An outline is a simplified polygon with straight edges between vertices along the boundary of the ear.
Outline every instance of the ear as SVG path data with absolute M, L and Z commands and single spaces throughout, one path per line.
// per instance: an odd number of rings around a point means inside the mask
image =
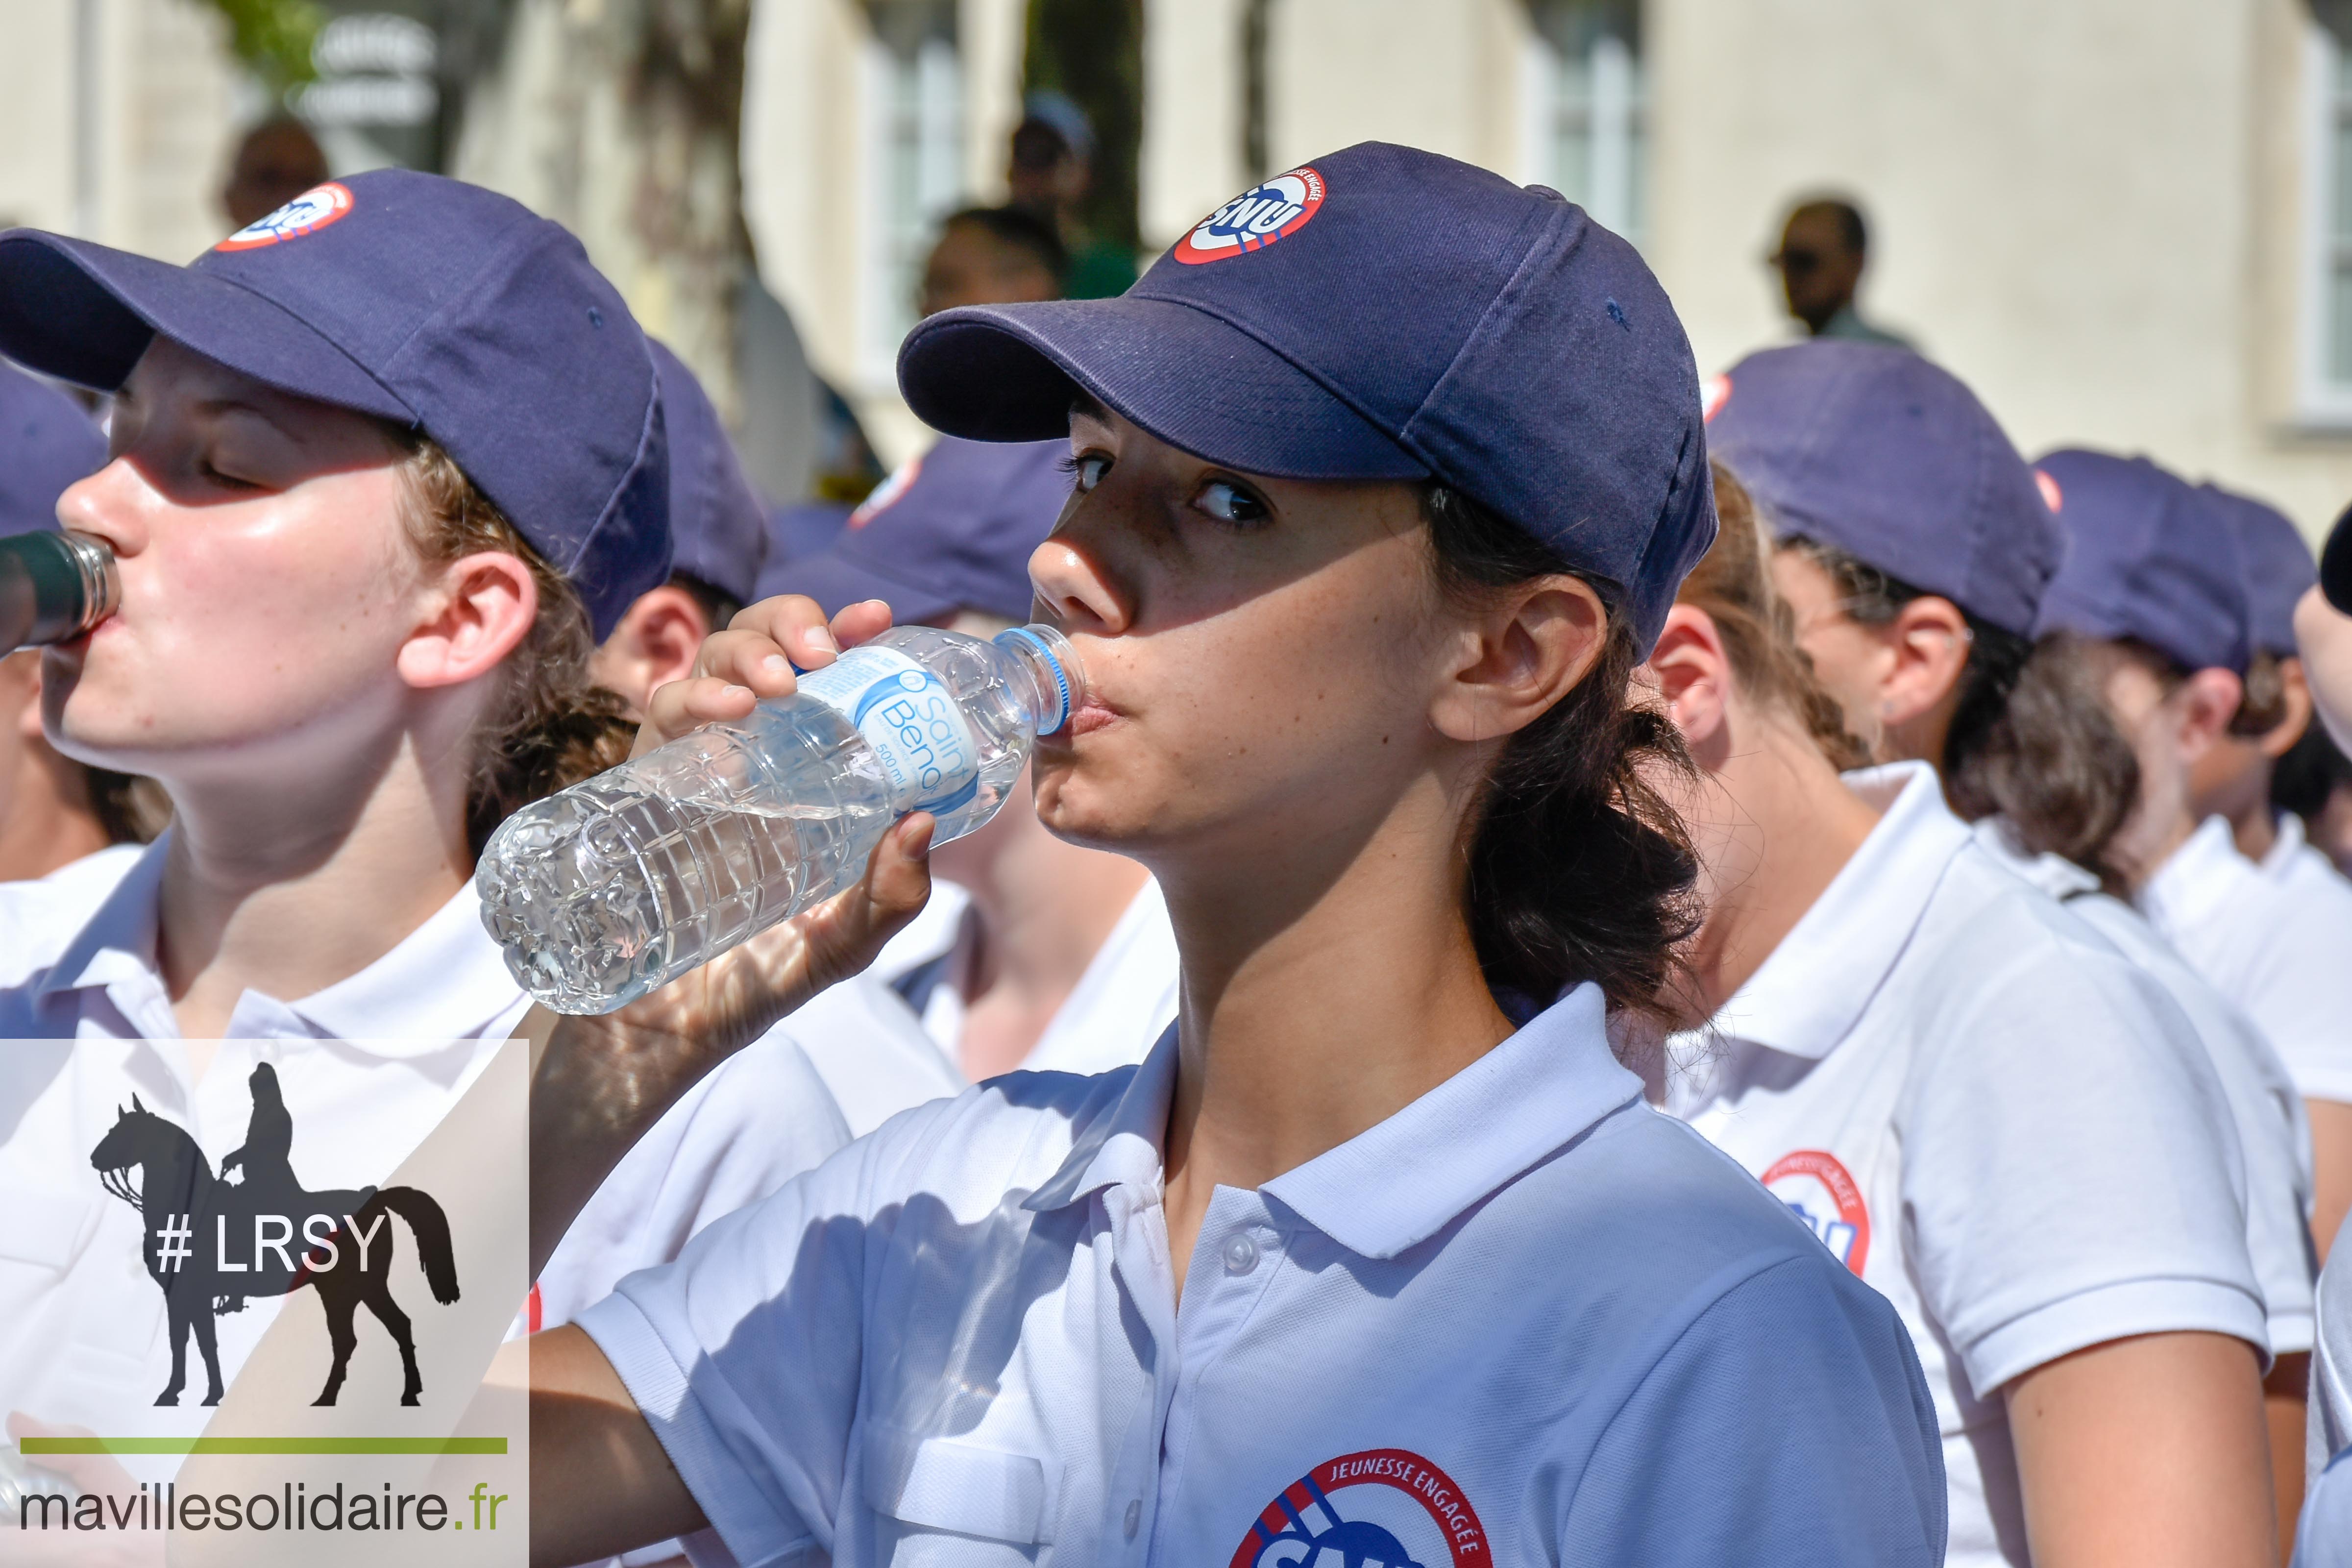
M 1608 612 L 1591 585 L 1570 575 L 1550 575 L 1517 585 L 1466 625 L 1453 647 L 1454 667 L 1445 674 L 1430 711 L 1431 722 L 1444 736 L 1462 742 L 1491 741 L 1516 733 L 1558 703 L 1592 670 L 1605 646 L 1609 629 Z
M 2184 762 L 2194 763 L 2221 740 L 2244 698 L 2242 678 L 2226 668 L 2210 668 L 2193 671 L 2167 701 L 2175 717 L 2178 741 Z
M 401 647 L 395 665 L 404 681 L 422 690 L 465 684 L 492 671 L 527 636 L 538 612 L 536 584 L 528 566 L 517 556 L 501 552 L 484 552 L 461 558 L 437 570 L 424 616 Z
M 2314 718 L 2314 701 L 2300 658 L 2287 657 L 2278 661 L 2285 714 L 2281 722 L 2263 736 L 2257 745 L 2264 757 L 2275 762 L 2300 741 Z
M 1923 595 L 1903 605 L 1893 620 L 1875 629 L 1894 658 L 1880 685 L 1880 722 L 1889 730 L 1928 717 L 1957 692 L 1968 662 L 1972 636 L 1964 615 L 1953 602 L 1937 595 Z
M 134 1091 L 131 1104 L 132 1110 L 142 1114 L 145 1114 L 145 1109 Z
M 1727 707 L 1732 696 L 1732 668 L 1713 617 L 1693 605 L 1678 604 L 1670 608 L 1663 629 L 1645 668 L 1654 675 L 1671 717 L 1682 731 L 1692 752 L 1704 758 L 1719 749 L 1712 743 L 1723 737 L 1727 728 Z
M 595 654 L 591 673 L 595 683 L 621 696 L 633 713 L 642 714 L 653 691 L 663 685 L 690 677 L 702 643 L 713 631 L 698 601 L 686 588 L 666 583 L 637 597 Z

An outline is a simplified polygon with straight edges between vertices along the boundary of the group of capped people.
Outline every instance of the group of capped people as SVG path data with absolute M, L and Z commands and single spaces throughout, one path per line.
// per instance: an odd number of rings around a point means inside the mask
M 5 430 L 52 519 L 112 547 L 121 607 L 89 635 L 38 654 L 12 817 L 68 823 L 116 776 L 152 781 L 169 827 L 0 886 L 0 1394 L 21 1437 L 147 1402 L 161 1300 L 120 1286 L 139 1223 L 78 1156 L 132 1092 L 219 1158 L 241 1142 L 259 1068 L 280 1086 L 306 1186 L 375 1184 L 449 1114 L 510 1037 L 539 1051 L 530 1198 L 533 1287 L 492 1375 L 530 1387 L 535 1562 L 1057 1563 L 2238 1563 L 2352 1562 L 2352 1291 L 2322 1272 L 2352 1190 L 2352 890 L 2270 804 L 2269 770 L 2319 707 L 2352 726 L 2352 683 L 2309 550 L 2284 516 L 2133 458 L 2063 450 L 2029 465 L 1961 383 L 1902 348 L 1825 340 L 1758 353 L 1703 387 L 1674 309 L 1634 250 L 1560 197 L 1420 151 L 1367 142 L 1280 176 L 1208 216 L 1121 298 L 945 310 L 903 344 L 900 389 L 940 437 L 815 554 L 777 560 L 710 404 L 561 228 L 487 191 L 399 170 L 336 181 L 181 268 L 36 230 L 0 234 L 0 355 L 110 399 L 105 445 L 50 386 L 12 381 Z M 538 1014 L 480 926 L 474 858 L 509 812 L 656 742 L 742 718 L 896 619 L 978 630 L 1052 619 L 1084 665 L 1085 696 L 994 823 L 933 853 L 924 813 L 892 826 L 857 887 L 607 1017 Z M 219 1325 L 232 1368 L 268 1326 L 260 1303 Z M 85 1490 L 128 1480 L 97 1459 L 69 1470 Z

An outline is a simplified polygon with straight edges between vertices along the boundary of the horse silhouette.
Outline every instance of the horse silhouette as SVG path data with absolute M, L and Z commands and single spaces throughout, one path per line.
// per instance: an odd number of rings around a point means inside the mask
M 171 1380 L 155 1404 L 176 1406 L 186 1380 L 186 1345 L 192 1330 L 205 1365 L 208 1407 L 224 1396 L 214 1322 L 215 1312 L 238 1310 L 246 1298 L 288 1294 L 307 1285 L 317 1289 L 326 1314 L 334 1363 L 316 1405 L 334 1406 L 356 1342 L 353 1315 L 362 1302 L 384 1326 L 401 1352 L 404 1375 L 402 1405 L 418 1405 L 423 1388 L 409 1321 L 387 1287 L 396 1232 L 384 1218 L 396 1214 L 413 1231 L 428 1286 L 439 1304 L 455 1303 L 459 1295 L 446 1216 L 431 1195 L 409 1186 L 310 1193 L 299 1188 L 280 1150 L 290 1145 L 290 1128 L 271 1068 L 265 1062 L 253 1074 L 257 1127 L 272 1131 L 283 1121 L 286 1143 L 268 1134 L 224 1160 L 224 1170 L 243 1159 L 247 1177 L 240 1185 L 218 1180 L 191 1134 L 133 1100 L 89 1156 L 104 1187 L 146 1216 L 142 1252 L 148 1273 L 165 1295 L 173 1352 Z M 229 1254 L 249 1246 L 251 1262 L 237 1265 Z

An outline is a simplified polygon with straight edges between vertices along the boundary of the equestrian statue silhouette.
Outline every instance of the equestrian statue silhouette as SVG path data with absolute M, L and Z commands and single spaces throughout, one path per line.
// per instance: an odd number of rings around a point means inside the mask
M 405 1220 L 415 1237 L 428 1286 L 439 1304 L 453 1304 L 460 1297 L 447 1222 L 440 1205 L 422 1190 L 407 1186 L 311 1193 L 301 1188 L 290 1166 L 292 1126 L 273 1068 L 265 1061 L 248 1078 L 254 1105 L 244 1146 L 223 1158 L 219 1178 L 189 1132 L 145 1109 L 136 1096 L 90 1155 L 104 1187 L 146 1216 L 142 1251 L 148 1273 L 165 1295 L 173 1353 L 171 1379 L 155 1404 L 175 1406 L 186 1381 L 186 1345 L 192 1329 L 206 1369 L 206 1406 L 217 1405 L 224 1394 L 214 1323 L 215 1314 L 239 1310 L 247 1298 L 285 1295 L 308 1285 L 317 1289 L 326 1314 L 334 1363 L 316 1405 L 334 1406 L 356 1342 L 354 1312 L 362 1302 L 384 1326 L 400 1350 L 404 1373 L 402 1405 L 419 1405 L 422 1388 L 410 1323 L 387 1288 L 396 1230 L 385 1222 L 390 1214 Z M 241 1182 L 224 1180 L 232 1169 L 242 1170 Z

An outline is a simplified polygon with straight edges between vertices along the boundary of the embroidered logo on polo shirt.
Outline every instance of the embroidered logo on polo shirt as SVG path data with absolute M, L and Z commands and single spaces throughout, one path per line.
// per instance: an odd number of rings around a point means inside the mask
M 350 190 L 340 183 L 329 182 L 307 191 L 275 211 L 237 231 L 213 247 L 223 252 L 263 247 L 302 237 L 338 221 L 352 210 L 355 201 Z
M 1827 1152 L 1807 1150 L 1788 1154 L 1766 1169 L 1761 1184 L 1811 1229 L 1819 1239 L 1857 1277 L 1864 1273 L 1870 1238 L 1870 1219 L 1858 1185 L 1839 1160 Z
M 1173 255 L 1181 263 L 1202 264 L 1264 248 L 1306 226 L 1319 209 L 1326 194 L 1325 180 L 1314 167 L 1303 166 L 1270 179 L 1229 201 L 1209 215 L 1174 247 Z
M 1281 1491 L 1255 1521 L 1231 1559 L 1230 1568 L 1265 1568 L 1320 1563 L 1327 1551 L 1349 1568 L 1466 1568 L 1489 1562 L 1489 1548 L 1477 1515 L 1460 1488 L 1437 1466 L 1412 1451 L 1385 1448 L 1351 1453 L 1318 1465 Z

